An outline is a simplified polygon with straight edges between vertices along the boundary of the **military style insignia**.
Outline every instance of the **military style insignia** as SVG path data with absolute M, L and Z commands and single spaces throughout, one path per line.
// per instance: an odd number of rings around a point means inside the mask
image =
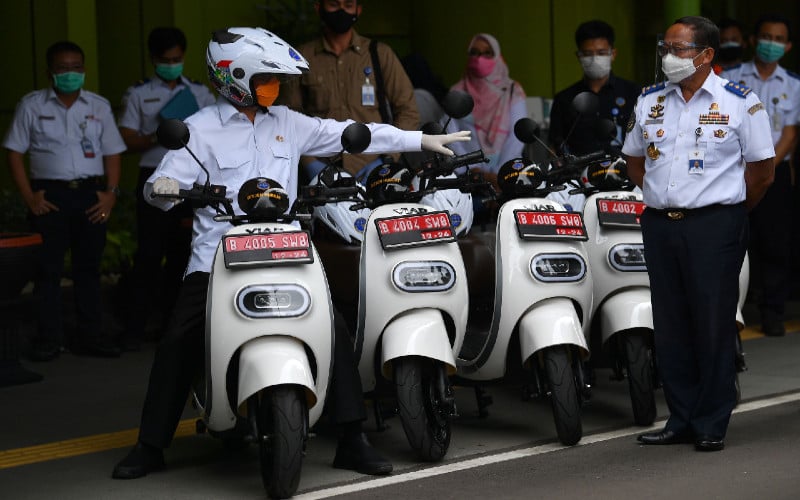
M 752 115 L 756 113 L 757 111 L 765 109 L 763 104 L 759 101 L 758 103 L 752 106 L 748 109 L 748 113 Z
M 626 126 L 626 131 L 630 133 L 633 129 L 635 125 L 635 113 L 632 113 L 629 118 L 628 122 Z
M 719 107 L 718 103 L 714 102 L 711 103 L 709 110 L 712 111 L 719 111 Z
M 663 103 L 665 100 L 665 95 L 659 95 L 657 98 L 657 102 L 659 103 Z
M 665 132 L 664 131 L 663 129 L 658 129 L 656 133 L 657 137 L 659 138 L 663 137 Z
M 783 93 L 781 97 L 785 100 L 788 99 L 787 94 Z
M 653 119 L 660 118 L 664 116 L 664 107 L 663 105 L 659 103 L 651 107 L 651 110 L 648 116 Z
M 707 124 L 728 125 L 729 121 L 729 114 L 722 114 L 718 111 L 711 111 L 707 114 L 699 114 L 699 125 Z
M 278 135 L 275 137 L 276 141 L 280 142 L 284 142 L 284 137 L 282 135 Z
M 645 129 L 643 132 L 643 139 L 647 140 L 648 138 L 649 140 L 649 135 L 647 131 Z
M 728 91 L 738 96 L 738 97 L 745 98 L 748 94 L 752 92 L 752 89 L 741 83 L 737 84 L 733 82 L 729 82 L 723 87 Z
M 647 148 L 647 154 L 650 159 L 654 161 L 658 159 L 660 156 L 660 152 L 656 146 L 652 143 L 650 143 Z
M 727 135 L 727 131 L 726 131 L 722 129 L 718 129 L 713 132 L 715 138 L 723 138 Z

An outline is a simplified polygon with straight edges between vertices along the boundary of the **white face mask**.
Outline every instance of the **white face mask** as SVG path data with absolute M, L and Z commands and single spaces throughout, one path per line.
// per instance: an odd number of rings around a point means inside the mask
M 694 59 L 702 54 L 702 52 L 693 58 L 680 58 L 670 53 L 662 58 L 662 69 L 669 82 L 676 84 L 692 76 L 700 66 L 694 67 Z
M 611 55 L 604 56 L 602 55 L 594 55 L 596 56 L 579 57 L 579 60 L 585 74 L 588 79 L 599 79 L 604 78 L 609 75 L 611 69 L 612 57 Z

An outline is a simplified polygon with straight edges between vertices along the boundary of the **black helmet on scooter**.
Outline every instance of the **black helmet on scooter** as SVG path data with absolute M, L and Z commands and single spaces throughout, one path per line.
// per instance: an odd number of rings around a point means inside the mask
M 399 200 L 403 197 L 403 195 L 411 190 L 412 182 L 414 175 L 409 169 L 395 162 L 391 162 L 375 167 L 370 173 L 367 178 L 366 187 L 367 195 L 370 200 L 378 205 Z
M 238 196 L 238 202 L 241 209 L 248 215 L 269 218 L 277 218 L 286 213 L 289 206 L 289 195 L 278 182 L 272 179 L 261 177 L 246 181 L 241 187 Z
M 588 169 L 587 175 L 589 183 L 601 191 L 610 191 L 624 189 L 628 183 L 627 170 L 626 161 L 622 158 L 617 158 L 616 160 L 608 162 L 603 162 L 592 165 Z
M 526 162 L 521 158 L 517 158 L 508 161 L 501 166 L 497 174 L 497 183 L 504 196 L 509 197 L 519 196 L 529 194 L 535 189 L 543 187 L 544 181 L 544 173 L 540 167 L 535 163 L 526 166 Z

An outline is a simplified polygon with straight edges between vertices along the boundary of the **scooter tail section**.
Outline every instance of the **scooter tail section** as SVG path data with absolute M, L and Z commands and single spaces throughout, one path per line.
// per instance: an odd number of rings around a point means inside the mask
M 602 341 L 604 345 L 615 333 L 636 328 L 645 328 L 653 331 L 653 320 L 650 290 L 646 288 L 636 288 L 617 293 L 608 298 L 600 308 L 601 319 Z
M 430 308 L 428 309 L 415 309 L 404 313 L 396 317 L 386 326 L 382 338 L 382 373 L 387 379 L 392 379 L 391 361 L 400 357 L 419 356 L 437 360 L 445 364 L 448 376 L 456 373 L 456 364 L 452 346 L 447 334 L 447 329 L 441 311 Z
M 544 300 L 538 303 L 522 316 L 519 323 L 519 335 L 521 348 L 522 362 L 524 363 L 535 353 L 549 346 L 565 344 L 577 346 L 584 360 L 589 358 L 589 350 L 583 332 L 581 322 L 574 305 L 570 299 L 558 297 Z

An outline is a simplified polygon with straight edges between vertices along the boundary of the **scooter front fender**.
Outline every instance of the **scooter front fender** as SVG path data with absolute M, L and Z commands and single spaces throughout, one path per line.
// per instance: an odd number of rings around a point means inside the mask
M 582 360 L 589 358 L 589 352 L 580 319 L 574 306 L 570 299 L 558 297 L 544 300 L 536 304 L 521 317 L 519 323 L 519 334 L 522 360 L 523 364 L 536 352 L 547 347 L 564 344 L 574 345 L 580 348 Z
M 601 320 L 602 341 L 604 345 L 616 332 L 637 328 L 645 328 L 653 330 L 653 319 L 650 290 L 646 288 L 634 288 L 611 295 L 600 308 Z
M 388 380 L 392 378 L 391 361 L 400 357 L 419 356 L 437 360 L 445 364 L 449 376 L 456 372 L 456 365 L 452 347 L 449 340 L 442 314 L 438 309 L 429 309 L 415 309 L 398 315 L 386 326 L 382 338 L 382 373 Z

